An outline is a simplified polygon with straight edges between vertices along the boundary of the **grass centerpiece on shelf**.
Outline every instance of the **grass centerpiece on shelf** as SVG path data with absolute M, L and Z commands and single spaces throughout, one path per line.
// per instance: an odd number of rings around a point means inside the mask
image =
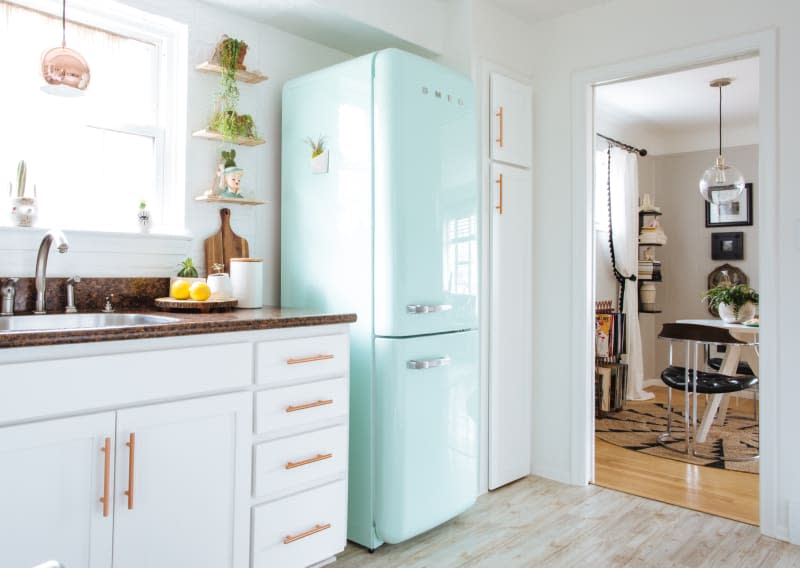
M 744 284 L 722 284 L 708 290 L 704 293 L 703 298 L 708 303 L 709 307 L 717 309 L 721 319 L 729 323 L 740 323 L 754 318 L 756 311 L 756 306 L 759 302 L 759 295 L 755 290 Z

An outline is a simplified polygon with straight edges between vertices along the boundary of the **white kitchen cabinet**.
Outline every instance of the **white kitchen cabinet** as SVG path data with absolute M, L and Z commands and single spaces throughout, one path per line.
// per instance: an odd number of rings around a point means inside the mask
M 114 550 L 114 568 L 173 568 L 177 566 L 240 567 L 247 565 L 248 507 L 250 470 L 248 466 L 249 443 L 243 440 L 250 427 L 250 394 L 239 393 L 119 411 L 117 421 Z
M 495 163 L 491 166 L 493 205 L 491 216 L 489 367 L 489 488 L 493 489 L 529 474 L 531 458 L 532 362 L 532 235 L 531 222 L 533 205 L 531 171 Z
M 490 156 L 492 160 L 527 168 L 531 167 L 532 153 L 532 90 L 530 86 L 516 81 L 498 73 L 490 73 L 490 136 Z
M 27 568 L 55 558 L 68 567 L 111 568 L 112 554 L 113 506 L 112 500 L 115 415 L 111 412 L 4 428 L 0 429 L 0 566 Z M 105 487 L 109 499 L 105 517 L 102 502 Z M 105 443 L 108 439 L 108 474 L 105 467 L 106 462 Z

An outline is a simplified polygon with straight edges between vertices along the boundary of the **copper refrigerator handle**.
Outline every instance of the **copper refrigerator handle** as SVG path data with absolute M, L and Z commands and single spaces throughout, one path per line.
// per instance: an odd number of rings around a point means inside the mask
M 501 216 L 503 213 L 503 174 L 501 173 L 495 183 L 499 185 L 499 205 L 495 206 Z
M 501 105 L 498 112 L 494 115 L 499 118 L 499 136 L 496 141 L 501 149 L 504 145 L 504 107 Z
M 289 544 L 296 541 L 307 537 L 317 533 L 332 528 L 330 523 L 323 524 L 325 525 L 317 524 L 312 528 L 304 532 L 294 535 L 286 536 L 283 540 L 283 544 Z
M 317 454 L 316 456 L 299 461 L 295 462 L 288 461 L 286 464 L 284 469 L 288 470 L 307 465 L 324 460 L 329 459 L 333 457 L 333 453 L 329 453 L 325 454 Z
M 320 400 L 313 402 L 303 404 L 299 405 L 291 405 L 286 407 L 285 412 L 289 413 L 304 410 L 321 406 L 333 404 L 333 399 L 327 399 L 325 400 Z
M 131 432 L 129 436 L 129 440 L 126 445 L 129 449 L 129 460 L 128 483 L 128 488 L 124 493 L 127 497 L 127 507 L 129 510 L 134 508 L 134 487 L 135 465 L 135 433 Z
M 104 444 L 100 451 L 104 453 L 104 468 L 103 491 L 103 495 L 100 499 L 100 502 L 103 503 L 103 516 L 108 517 L 110 513 L 110 476 L 111 454 L 111 438 L 107 436 L 104 440 Z
M 300 364 L 313 362 L 333 359 L 335 355 L 331 354 L 320 354 L 317 355 L 299 358 L 291 358 L 286 361 L 287 364 L 290 365 Z

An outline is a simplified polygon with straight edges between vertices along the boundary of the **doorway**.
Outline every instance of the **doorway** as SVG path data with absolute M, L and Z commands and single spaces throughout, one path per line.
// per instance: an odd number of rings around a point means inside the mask
M 591 157 L 594 136 L 592 97 L 594 87 L 632 77 L 645 77 L 742 57 L 760 56 L 759 81 L 761 98 L 759 104 L 759 181 L 761 186 L 758 216 L 761 228 L 759 242 L 759 284 L 762 295 L 760 310 L 762 321 L 760 332 L 764 339 L 773 337 L 777 311 L 774 303 L 776 291 L 775 267 L 777 263 L 774 252 L 777 235 L 775 224 L 768 221 L 776 215 L 776 104 L 776 37 L 774 32 L 762 32 L 728 40 L 578 73 L 574 79 L 573 137 L 574 141 L 573 236 L 575 244 L 573 262 L 573 325 L 572 342 L 579 356 L 573 363 L 573 398 L 576 412 L 572 416 L 572 480 L 577 483 L 594 481 L 593 389 L 594 379 L 594 280 L 592 190 L 594 184 Z M 776 438 L 769 434 L 777 431 L 777 384 L 769 384 L 769 377 L 776 377 L 777 355 L 774 343 L 766 341 L 760 351 L 761 376 L 765 378 L 759 397 L 760 421 L 762 435 L 759 484 L 760 500 L 760 522 L 763 533 L 774 534 L 778 519 Z
M 667 428 L 667 416 L 674 415 L 672 427 L 682 431 L 680 391 L 674 391 L 675 405 L 667 405 L 667 388 L 659 377 L 667 364 L 667 342 L 656 339 L 663 324 L 689 320 L 713 326 L 722 322 L 698 299 L 723 276 L 758 290 L 758 223 L 752 216 L 758 202 L 758 57 L 749 57 L 638 79 L 632 79 L 594 87 L 595 117 L 595 265 L 596 333 L 595 484 L 758 525 L 758 461 L 733 461 L 758 454 L 758 422 L 753 408 L 755 389 L 738 392 L 728 410 L 716 420 L 697 451 L 707 458 L 687 455 L 682 442 L 659 443 Z M 742 196 L 727 205 L 704 207 L 706 202 L 697 190 L 699 178 L 718 156 L 717 92 L 708 85 L 721 76 L 733 81 L 725 91 L 723 153 L 730 164 L 740 169 L 748 182 Z M 710 244 L 720 237 L 737 239 L 735 250 L 718 251 Z M 700 397 L 701 410 L 708 397 Z M 635 270 L 636 280 L 627 278 Z

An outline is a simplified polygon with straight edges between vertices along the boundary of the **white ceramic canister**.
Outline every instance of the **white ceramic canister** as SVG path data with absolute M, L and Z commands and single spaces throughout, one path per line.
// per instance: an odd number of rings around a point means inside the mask
M 261 308 L 263 305 L 263 260 L 260 258 L 230 258 L 230 273 L 233 295 L 238 301 L 237 307 L 242 308 Z
M 231 279 L 227 273 L 214 273 L 207 276 L 207 283 L 211 291 L 210 299 L 220 300 L 229 299 L 234 297 Z

